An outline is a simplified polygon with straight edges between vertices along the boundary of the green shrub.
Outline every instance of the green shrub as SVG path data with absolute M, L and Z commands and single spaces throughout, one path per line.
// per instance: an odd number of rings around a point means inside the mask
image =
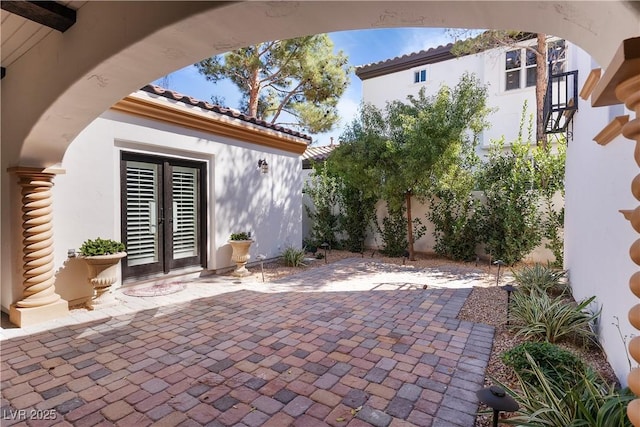
M 507 351 L 502 354 L 502 361 L 508 366 L 514 369 L 518 376 L 524 380 L 527 384 L 536 384 L 536 377 L 526 355 L 529 354 L 536 363 L 540 369 L 548 378 L 552 379 L 556 382 L 565 384 L 569 387 L 575 385 L 586 372 L 587 367 L 582 360 L 571 352 L 548 342 L 525 342 Z
M 480 207 L 478 216 L 481 241 L 485 244 L 486 252 L 496 259 L 502 259 L 506 264 L 511 265 L 521 260 L 541 242 L 541 228 L 538 205 L 540 200 L 540 194 L 532 188 L 535 170 L 530 158 L 530 145 L 525 141 L 519 139 L 512 142 L 510 149 L 505 149 L 503 140 L 492 142 L 487 160 L 479 169 L 478 178 L 479 188 L 484 191 L 485 200 Z
M 315 242 L 326 242 L 333 247 L 337 247 L 337 239 L 336 235 L 339 230 L 339 189 L 341 185 L 341 181 L 338 177 L 331 175 L 324 165 L 318 165 L 314 167 L 314 172 L 310 175 L 309 180 L 304 183 L 303 192 L 311 199 L 312 205 L 304 205 L 305 210 L 309 218 L 312 222 L 311 237 Z
M 564 219 L 565 209 L 563 205 L 559 210 L 555 210 L 551 201 L 546 200 L 546 218 L 543 222 L 543 235 L 547 240 L 545 244 L 545 248 L 550 249 L 554 256 L 553 266 L 560 268 L 562 268 L 564 260 L 564 239 L 562 233 L 564 225 Z
M 80 248 L 80 254 L 83 256 L 90 256 L 107 255 L 125 251 L 125 245 L 121 242 L 109 239 L 103 239 L 98 237 L 94 240 L 89 239 L 84 242 L 83 243 Z
M 395 257 L 401 257 L 408 248 L 408 243 L 406 229 L 407 221 L 402 211 L 395 213 L 391 213 L 382 219 L 382 227 L 379 227 L 379 231 L 383 242 L 383 248 L 380 252 L 388 256 Z
M 527 339 L 544 340 L 553 343 L 563 339 L 571 339 L 577 342 L 587 343 L 596 342 L 596 335 L 592 328 L 592 324 L 599 315 L 599 311 L 594 313 L 588 311 L 587 307 L 594 301 L 595 296 L 585 300 L 578 304 L 568 300 L 562 296 L 553 298 L 543 292 L 536 291 L 529 293 L 516 292 L 513 297 L 513 305 L 511 311 L 512 324 L 516 330 L 516 336 L 522 336 Z
M 563 293 L 568 288 L 563 281 L 566 275 L 565 271 L 554 269 L 549 265 L 545 266 L 541 264 L 535 264 L 532 266 L 527 266 L 517 271 L 513 271 L 514 280 L 519 284 L 519 290 L 528 294 L 533 290 L 537 290 L 551 294 Z
M 339 189 L 342 213 L 339 219 L 340 229 L 346 236 L 341 243 L 346 250 L 359 253 L 363 252 L 367 231 L 370 227 L 375 216 L 375 207 L 377 200 L 375 196 L 368 195 L 363 191 L 345 182 Z
M 468 261 L 476 258 L 475 248 L 479 240 L 477 219 L 475 213 L 480 203 L 469 193 L 464 195 L 458 192 L 441 189 L 431 200 L 431 208 L 428 219 L 434 224 L 434 235 L 435 241 L 434 250 L 437 254 L 454 260 Z
M 500 422 L 504 424 L 532 427 L 554 426 L 571 427 L 632 427 L 626 413 L 626 404 L 634 398 L 633 394 L 627 389 L 617 391 L 613 385 L 606 385 L 604 381 L 592 371 L 588 371 L 580 376 L 576 384 L 572 387 L 568 387 L 564 384 L 556 382 L 553 377 L 544 372 L 530 355 L 525 354 L 531 367 L 531 372 L 536 378 L 535 383 L 529 383 L 523 378 L 518 375 L 521 392 L 516 392 L 505 385 L 494 379 L 509 394 L 519 403 L 520 407 L 514 416 Z
M 251 240 L 251 233 L 249 232 L 240 232 L 238 233 L 232 233 L 230 236 L 229 240 L 233 241 L 250 240 Z
M 383 249 L 379 252 L 391 257 L 402 257 L 408 249 L 407 226 L 406 209 L 403 207 L 392 210 L 387 203 L 389 210 L 389 215 L 383 218 L 383 222 L 382 227 L 378 227 L 383 243 Z M 426 226 L 424 226 L 419 218 L 414 218 L 412 222 L 414 242 L 420 239 L 426 232 Z
M 304 266 L 305 249 L 297 249 L 293 247 L 289 246 L 289 247 L 285 248 L 282 254 L 284 262 L 286 266 L 297 267 Z
M 315 254 L 318 250 L 319 244 L 315 241 L 312 239 L 305 238 L 307 239 L 303 239 L 303 248 L 308 252 L 313 253 Z

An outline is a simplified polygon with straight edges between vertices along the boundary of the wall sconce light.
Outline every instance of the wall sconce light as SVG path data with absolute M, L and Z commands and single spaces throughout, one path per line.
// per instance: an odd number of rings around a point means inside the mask
M 261 173 L 265 174 L 268 173 L 268 169 L 269 167 L 267 161 L 263 159 L 260 159 L 258 162 L 258 169 L 260 169 Z

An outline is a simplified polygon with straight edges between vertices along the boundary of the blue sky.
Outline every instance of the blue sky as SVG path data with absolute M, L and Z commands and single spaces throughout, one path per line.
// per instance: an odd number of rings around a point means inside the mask
M 393 29 L 358 30 L 329 33 L 336 49 L 344 51 L 349 58 L 350 65 L 357 66 L 376 62 L 449 43 L 452 39 L 444 29 L 432 28 L 398 28 Z M 240 96 L 235 86 L 227 82 L 214 83 L 206 81 L 193 65 L 172 73 L 164 79 L 160 79 L 154 82 L 170 89 L 192 97 L 210 102 L 213 95 L 224 96 L 226 106 L 234 108 L 238 107 Z M 341 120 L 333 131 L 322 134 L 312 135 L 314 139 L 314 145 L 328 145 L 331 137 L 337 142 L 344 126 L 351 122 L 361 101 L 361 81 L 352 73 L 351 83 L 338 105 L 339 113 Z

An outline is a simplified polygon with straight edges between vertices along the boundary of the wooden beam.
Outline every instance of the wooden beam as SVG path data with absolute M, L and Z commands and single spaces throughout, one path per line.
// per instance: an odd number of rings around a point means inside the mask
M 23 17 L 27 19 L 65 33 L 76 21 L 76 11 L 60 4 L 54 1 L 43 1 L 1 0 L 0 5 L 1 9 Z
M 600 79 L 602 71 L 599 67 L 595 69 L 592 69 L 585 82 L 581 91 L 579 95 L 582 99 L 587 100 L 591 95 L 596 85 Z
M 614 105 L 622 103 L 615 95 L 615 90 L 618 84 L 636 75 L 640 74 L 640 36 L 635 38 L 625 39 L 615 54 L 609 65 L 606 69 L 602 77 L 594 88 L 591 98 L 592 106 L 596 107 Z
M 594 141 L 601 145 L 606 145 L 622 133 L 622 129 L 625 124 L 630 120 L 628 114 L 623 116 L 619 116 L 613 119 L 599 134 L 594 137 Z

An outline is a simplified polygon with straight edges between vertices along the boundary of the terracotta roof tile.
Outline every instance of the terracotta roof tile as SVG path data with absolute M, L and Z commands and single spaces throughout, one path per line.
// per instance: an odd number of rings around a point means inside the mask
M 445 45 L 441 45 L 437 47 L 408 54 L 373 63 L 357 66 L 355 73 L 361 80 L 385 75 L 428 64 L 436 63 L 452 59 L 457 56 L 450 52 L 454 44 L 453 42 Z M 518 41 L 532 40 L 536 37 L 536 33 L 523 32 L 519 34 Z M 487 50 L 492 48 L 481 48 L 481 50 Z M 496 42 L 496 47 L 500 47 Z M 467 55 L 466 53 L 459 56 Z
M 307 169 L 311 168 L 312 162 L 321 162 L 327 159 L 332 152 L 338 145 L 327 145 L 325 146 L 308 147 L 305 152 L 301 155 L 301 159 L 303 163 L 303 169 Z
M 140 89 L 143 91 L 176 101 L 182 102 L 188 105 L 201 108 L 205 110 L 224 115 L 283 133 L 311 141 L 312 139 L 309 135 L 261 120 L 253 116 L 245 115 L 237 110 L 220 106 L 185 95 L 178 92 L 169 90 L 156 85 L 149 84 Z
M 449 60 L 456 57 L 451 53 L 451 49 L 454 43 L 449 44 L 430 49 L 408 54 L 369 64 L 357 66 L 355 72 L 358 77 L 363 80 L 404 70 L 423 65 Z

